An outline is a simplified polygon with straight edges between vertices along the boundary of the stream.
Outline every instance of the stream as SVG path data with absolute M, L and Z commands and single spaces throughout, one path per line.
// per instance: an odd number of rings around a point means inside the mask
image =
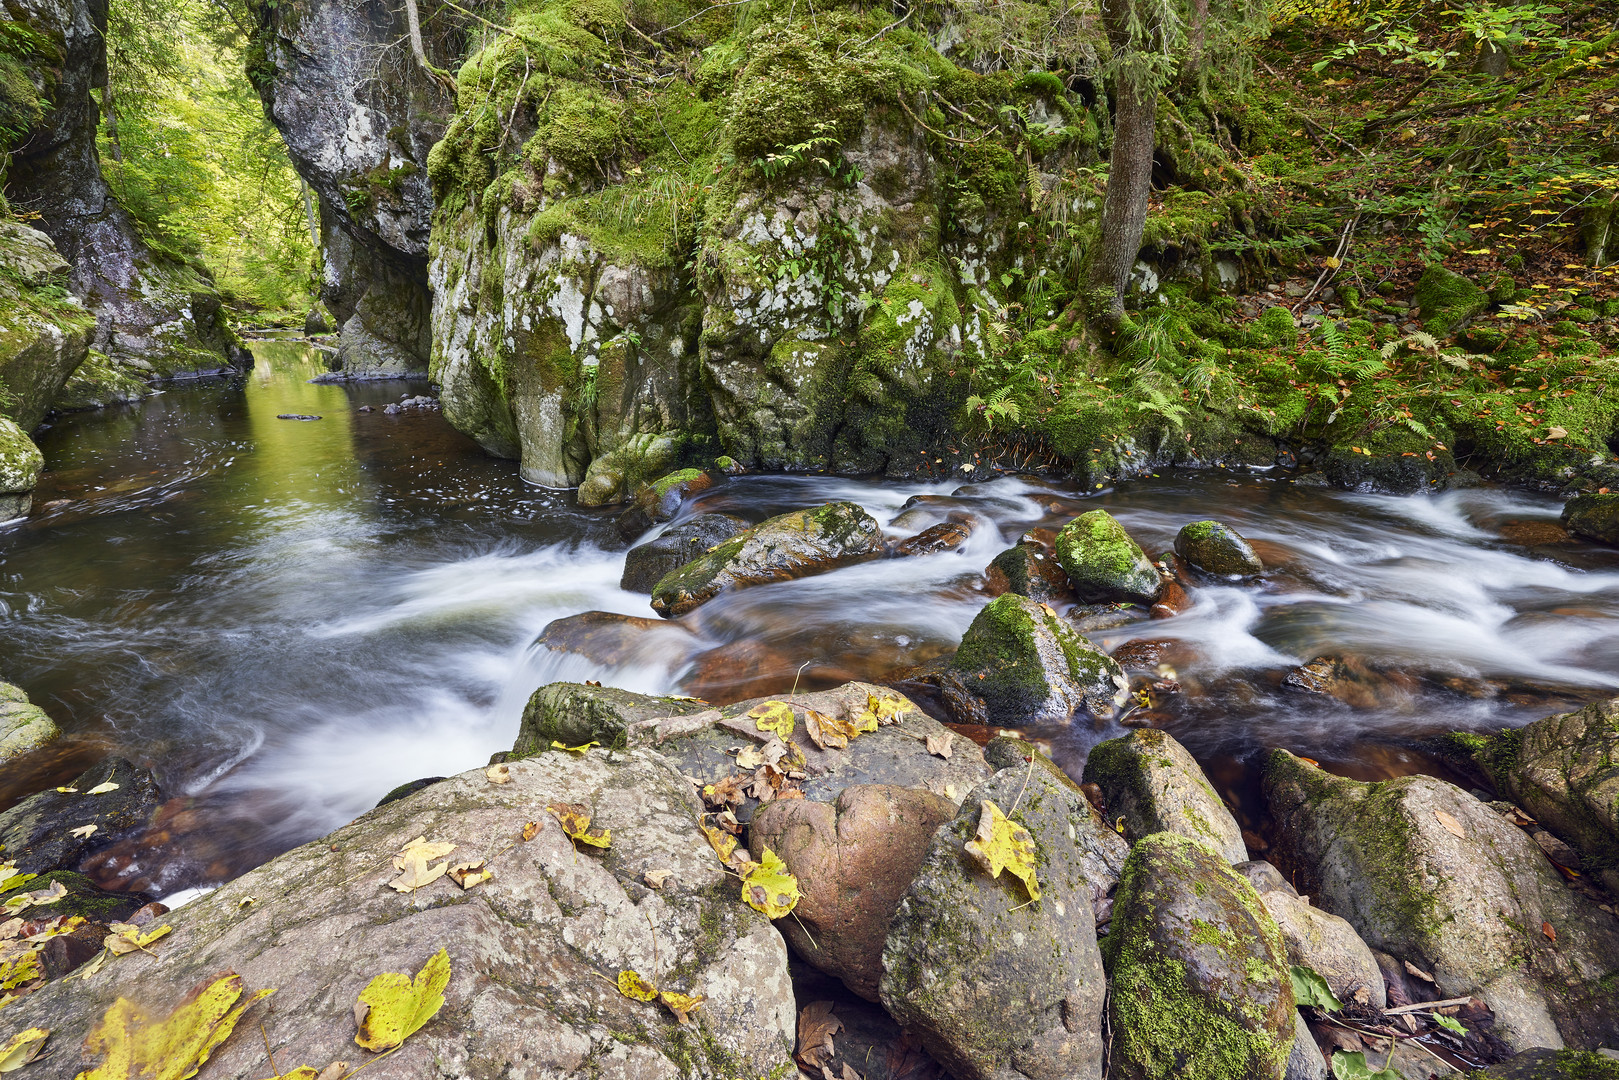
M 300 340 L 254 342 L 257 367 L 244 378 L 177 386 L 134 406 L 60 417 L 39 439 L 48 464 L 32 517 L 0 529 L 0 677 L 19 684 L 63 726 L 66 738 L 0 779 L 0 806 L 70 777 L 107 752 L 153 767 L 171 800 L 157 829 L 98 874 L 103 881 L 163 894 L 224 881 L 358 816 L 398 783 L 472 768 L 511 745 L 528 695 L 547 681 L 594 679 L 635 691 L 694 694 L 716 702 L 893 675 L 951 651 L 983 603 L 982 568 L 1023 532 L 1103 505 L 1151 552 L 1166 550 L 1182 523 L 1217 516 L 1256 543 L 1271 570 L 1259 583 L 1198 588 L 1186 614 L 1093 633 L 1106 649 L 1150 640 L 1176 692 L 1154 695 L 1150 718 L 1184 742 L 1251 823 L 1256 752 L 1283 745 L 1350 775 L 1373 778 L 1444 768 L 1416 744 L 1443 731 L 1517 724 L 1619 691 L 1619 552 L 1568 540 L 1558 527 L 1555 499 L 1490 485 L 1428 497 L 1387 497 L 1306 486 L 1281 475 L 1173 472 L 1088 495 L 1070 484 L 1028 476 L 914 485 L 818 476 L 733 477 L 700 495 L 681 514 L 724 510 L 753 520 L 839 498 L 856 501 L 886 525 L 917 495 L 926 508 L 966 510 L 979 524 L 963 552 L 870 562 L 816 577 L 723 595 L 609 662 L 531 645 L 551 620 L 594 609 L 650 617 L 648 598 L 617 588 L 625 554 L 611 508 L 579 509 L 569 495 L 525 486 L 512 462 L 490 459 L 432 410 L 382 408 L 429 389 L 417 383 L 312 384 L 320 355 Z M 1346 691 L 1335 697 L 1288 687 L 1290 670 L 1322 655 L 1345 658 Z M 1076 776 L 1088 747 L 1125 729 L 1080 727 L 1046 735 L 1056 758 Z

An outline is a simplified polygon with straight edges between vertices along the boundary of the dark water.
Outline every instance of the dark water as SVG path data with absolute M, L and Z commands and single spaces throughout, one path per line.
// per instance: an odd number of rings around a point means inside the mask
M 1094 635 L 1110 649 L 1134 639 L 1175 639 L 1161 660 L 1182 691 L 1156 696 L 1152 716 L 1190 746 L 1234 800 L 1249 806 L 1254 752 L 1282 744 L 1357 775 L 1384 776 L 1433 766 L 1409 745 L 1425 733 L 1526 722 L 1572 702 L 1619 693 L 1619 553 L 1557 539 L 1555 501 L 1490 487 L 1429 498 L 1360 497 L 1259 476 L 1168 474 L 1084 499 L 1072 487 L 1026 478 L 905 486 L 820 477 L 735 478 L 704 495 L 687 513 L 725 509 L 753 519 L 839 497 L 858 501 L 886 524 L 913 495 L 947 496 L 982 522 L 964 553 L 863 564 L 824 576 L 722 596 L 611 665 L 529 646 L 551 619 L 592 609 L 650 616 L 646 598 L 617 589 L 624 554 L 609 510 L 587 510 L 519 481 L 514 463 L 490 460 L 432 411 L 384 415 L 380 406 L 426 389 L 399 381 L 336 387 L 305 382 L 322 368 L 301 342 L 261 342 L 251 376 L 169 391 L 134 407 L 66 417 L 41 438 L 50 470 L 36 498 L 45 510 L 0 532 L 0 677 L 20 684 L 71 733 L 62 745 L 0 778 L 0 800 L 11 800 L 113 751 L 150 765 L 173 797 L 160 830 L 110 859 L 103 877 L 161 892 L 222 880 L 354 817 L 399 782 L 471 768 L 511 743 L 528 693 L 546 681 L 591 678 L 641 691 L 693 692 L 717 701 L 891 673 L 949 651 L 983 603 L 980 570 L 1024 530 L 1103 504 L 1153 552 L 1167 547 L 1181 523 L 1215 515 L 1257 541 L 1275 570 L 1259 585 L 1200 588 L 1188 614 Z M 1349 702 L 1283 688 L 1288 669 L 1322 653 L 1356 658 Z M 1114 727 L 1055 735 L 1053 751 L 1071 767 Z M 311 422 L 276 419 L 282 413 L 321 415 Z

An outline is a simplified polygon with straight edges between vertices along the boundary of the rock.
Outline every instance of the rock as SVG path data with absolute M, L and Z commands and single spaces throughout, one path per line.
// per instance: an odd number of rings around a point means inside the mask
M 1474 752 L 1474 760 L 1487 771 L 1498 790 L 1559 838 L 1575 846 L 1588 870 L 1595 872 L 1615 895 L 1619 895 L 1619 702 L 1618 698 L 1540 720 L 1518 730 L 1507 730 L 1494 737 L 1462 736 Z
M 1340 1001 L 1383 1009 L 1388 1005 L 1385 986 L 1376 958 L 1348 921 L 1312 906 L 1307 899 L 1290 891 L 1261 889 L 1259 893 L 1267 909 L 1278 925 L 1290 963 L 1312 969 L 1324 979 Z
M 1083 772 L 1084 781 L 1097 783 L 1103 792 L 1111 822 L 1123 817 L 1129 836 L 1138 839 L 1159 832 L 1172 832 L 1202 844 L 1232 864 L 1243 863 L 1248 857 L 1239 826 L 1190 754 L 1168 733 L 1154 729 L 1140 729 L 1116 739 L 1101 742 L 1091 749 Z
M 1284 1080 L 1325 1080 L 1332 1075 L 1327 1062 L 1300 1013 L 1295 1010 L 1295 1039 L 1284 1070 Z
M 625 540 L 632 540 L 656 525 L 674 519 L 685 500 L 712 487 L 715 482 L 713 477 L 699 469 L 685 469 L 661 477 L 638 489 L 633 497 L 632 505 L 615 521 L 620 534 Z
M 37 793 L 0 814 L 0 848 L 22 873 L 43 874 L 53 870 L 76 869 L 86 856 L 147 825 L 163 802 L 153 774 L 123 759 L 110 757 L 91 767 L 66 786 L 72 793 L 52 789 Z M 91 824 L 97 827 L 92 835 L 76 836 L 71 831 Z M 118 785 L 116 789 L 100 794 L 88 793 L 106 782 Z
M 34 877 L 15 889 L 0 894 L 0 905 L 28 896 L 41 899 L 52 894 L 59 885 L 63 892 L 61 898 L 48 903 L 35 903 L 15 912 L 29 924 L 38 926 L 58 917 L 77 918 L 85 921 L 69 933 L 53 937 L 38 946 L 37 954 L 46 980 L 54 980 L 68 974 L 100 954 L 111 923 L 130 921 L 149 906 L 159 911 L 168 910 L 140 892 L 109 892 L 98 887 L 84 875 L 66 870 L 57 870 Z
M 1280 749 L 1267 759 L 1263 784 L 1276 823 L 1277 857 L 1296 872 L 1295 881 L 1328 911 L 1349 921 L 1367 944 L 1432 973 L 1439 997 L 1478 996 L 1493 1010 L 1496 1034 L 1512 1047 L 1575 1045 L 1583 1048 L 1619 1038 L 1619 1013 L 1608 985 L 1619 953 L 1619 921 L 1566 887 L 1532 841 L 1475 797 L 1430 776 L 1406 776 L 1380 783 L 1362 783 L 1332 775 Z
M 1488 292 L 1461 275 L 1436 264 L 1427 268 L 1418 280 L 1413 297 L 1414 304 L 1420 309 L 1423 320 L 1423 328 L 1436 337 L 1445 337 L 1462 328 L 1467 322 L 1490 306 Z
M 920 675 L 918 680 L 936 687 L 957 722 L 1009 726 L 1067 726 L 1078 714 L 1095 721 L 1112 717 L 1127 692 L 1127 681 L 1121 668 L 1046 606 L 1015 593 L 1007 593 L 990 602 L 975 618 L 949 664 Z
M 1026 596 L 1037 602 L 1057 606 L 1068 606 L 1075 603 L 1074 591 L 1050 546 L 1026 535 L 1018 544 L 997 555 L 985 571 L 988 592 L 994 597 L 1009 592 Z
M 1167 579 L 1161 582 L 1161 591 L 1157 600 L 1153 602 L 1149 610 L 1150 617 L 1154 619 L 1172 618 L 1190 608 L 1192 601 L 1187 591 L 1177 580 Z
M 969 794 L 956 818 L 936 831 L 922 866 L 898 906 L 882 954 L 881 1001 L 899 1023 L 920 1034 L 933 1056 L 958 1080 L 1070 1077 L 1099 1080 L 1102 1074 L 1102 1012 L 1107 987 L 1095 936 L 1094 903 L 1111 890 L 1124 863 L 1127 845 L 1100 820 L 1069 779 L 1044 767 L 1030 767 L 1001 770 Z M 1006 872 L 992 878 L 963 850 L 976 833 L 985 799 L 994 803 L 1029 831 L 1036 846 L 1041 900 L 1031 905 L 1022 882 Z
M 1420 687 L 1420 681 L 1408 673 L 1396 670 L 1386 670 L 1356 656 L 1338 657 L 1315 657 L 1307 663 L 1291 670 L 1283 678 L 1283 686 L 1291 690 L 1330 696 L 1354 708 L 1364 709 L 1405 707 L 1410 705 Z
M 1619 1080 L 1619 1057 L 1610 1050 L 1581 1052 L 1534 1047 L 1487 1067 L 1473 1075 L 1480 1080 Z
M 665 618 L 683 615 L 725 591 L 814 575 L 875 557 L 881 552 L 880 526 L 862 509 L 853 503 L 841 502 L 773 517 L 727 541 L 660 580 L 652 592 L 652 607 Z
M 1211 574 L 1234 577 L 1246 577 L 1260 575 L 1264 570 L 1263 562 L 1248 541 L 1234 530 L 1218 521 L 1208 520 L 1184 525 L 1177 534 L 1174 544 L 1175 553 L 1194 566 Z
M 519 734 L 510 753 L 517 759 L 550 750 L 553 740 L 574 747 L 594 740 L 606 746 L 622 745 L 632 724 L 645 720 L 681 716 L 698 711 L 701 706 L 694 702 L 638 694 L 616 688 L 567 683 L 553 683 L 541 687 L 532 694 L 524 710 Z
M 9 417 L 25 435 L 40 424 L 67 379 L 86 359 L 95 318 L 75 301 L 62 299 L 60 289 L 71 269 L 48 235 L 8 217 L 0 226 L 0 350 L 0 424 Z M 0 476 L 6 471 L 7 435 L 0 432 Z M 5 500 L 5 481 L 0 478 L 0 503 Z M 28 30 L 26 22 L 12 24 L 25 34 Z
M 931 526 L 912 536 L 900 541 L 893 546 L 892 553 L 897 557 L 905 557 L 935 554 L 950 551 L 961 551 L 975 530 L 975 519 L 967 517 L 961 520 L 946 521 Z
M 1619 546 L 1619 493 L 1592 493 L 1574 496 L 1566 503 L 1562 512 L 1561 519 L 1570 532 L 1585 538 L 1614 546 Z
M 309 336 L 318 336 L 332 333 L 336 328 L 336 324 L 325 304 L 317 300 L 307 313 L 304 322 L 304 335 Z
M 377 802 L 376 807 L 381 807 L 397 801 L 449 778 L 442 776 L 435 776 L 413 780 L 397 786 L 388 792 Z
M 0 415 L 0 523 L 24 516 L 30 511 L 32 503 L 32 492 L 44 467 L 43 456 L 21 428 L 5 416 Z
M 1150 605 L 1161 591 L 1161 579 L 1156 567 L 1118 522 L 1104 510 L 1093 510 L 1072 520 L 1058 533 L 1055 545 L 1057 559 L 1073 586 L 1075 594 L 1082 603 L 1132 602 Z
M 845 1065 L 865 1080 L 948 1080 L 937 1062 L 928 1054 L 919 1037 L 897 1025 L 881 1006 L 852 994 L 838 979 L 816 970 L 795 957 L 790 965 L 796 999 L 800 1008 L 800 1024 L 819 1015 L 828 1016 L 828 1023 L 841 1026 L 832 1042 L 831 1055 L 820 1062 L 833 1077 L 843 1077 Z M 799 1053 L 808 1050 L 801 1025 Z
M 0 768 L 56 739 L 60 734 L 59 728 L 42 709 L 30 703 L 26 695 L 18 688 L 8 683 L 0 682 Z
M 634 662 L 668 665 L 689 650 L 698 639 L 685 627 L 659 619 L 599 611 L 590 611 L 556 620 L 546 625 L 533 643 L 533 647 L 544 647 L 554 652 L 580 655 L 603 667 L 616 667 Z
M 802 896 L 791 918 L 780 920 L 777 926 L 797 954 L 816 967 L 843 980 L 850 990 L 867 1000 L 878 1001 L 882 947 L 898 903 L 921 866 L 936 828 L 956 815 L 957 804 L 923 789 L 878 785 L 855 785 L 844 788 L 831 803 L 802 799 L 778 800 L 759 809 L 749 827 L 749 847 L 756 860 L 766 848 L 772 849 L 798 878 Z
M 1281 933 L 1250 884 L 1209 848 L 1174 833 L 1158 832 L 1136 842 L 1122 874 L 1109 933 L 1102 946 L 1111 979 L 1112 1080 L 1266 1078 L 1282 1080 L 1291 1054 L 1298 1021 Z
M 671 526 L 655 538 L 630 549 L 626 556 L 620 587 L 628 591 L 649 594 L 662 578 L 704 554 L 710 549 L 731 539 L 750 527 L 742 518 L 723 513 L 714 513 L 696 516 Z
M 1233 870 L 1248 879 L 1250 883 L 1261 896 L 1268 892 L 1280 892 L 1294 896 L 1298 895 L 1296 889 L 1291 885 L 1274 865 L 1267 861 L 1255 860 L 1232 865 Z
M 171 1008 L 195 987 L 230 969 L 248 989 L 277 988 L 264 1028 L 277 1063 L 358 1061 L 352 1005 L 369 980 L 383 972 L 416 973 L 440 948 L 448 952 L 451 974 L 442 1009 L 377 1070 L 380 1076 L 498 1075 L 519 1063 L 532 1075 L 593 1074 L 605 1078 L 790 1075 L 795 1013 L 785 946 L 765 917 L 745 904 L 694 824 L 701 808 L 689 784 L 655 754 L 630 753 L 616 766 L 600 751 L 581 757 L 557 752 L 510 764 L 511 782 L 496 786 L 477 769 L 372 812 L 328 836 L 289 852 L 163 918 L 175 931 L 155 947 L 161 963 L 119 963 L 116 975 L 48 985 L 7 1007 L 7 1023 L 51 1028 L 55 1051 L 40 1076 L 68 1078 L 94 1062 L 81 1049 L 86 1033 L 118 996 Z M 444 876 L 407 895 L 384 886 L 397 876 L 391 858 L 417 836 L 458 845 L 447 861 L 488 859 L 494 878 L 465 892 Z M 604 973 L 635 970 L 667 989 L 704 996 L 698 1038 L 661 1006 L 624 997 Z M 207 1062 L 209 1076 L 248 1078 L 266 1074 L 266 1043 L 251 1015 Z M 577 849 L 545 807 L 550 802 L 585 804 L 593 827 L 611 830 L 610 849 Z M 666 872 L 657 891 L 642 884 L 652 871 Z M 531 841 L 520 840 L 529 820 L 539 825 Z

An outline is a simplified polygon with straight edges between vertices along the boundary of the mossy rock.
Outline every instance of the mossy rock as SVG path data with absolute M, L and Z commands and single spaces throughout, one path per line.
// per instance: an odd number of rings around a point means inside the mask
M 1561 516 L 1566 527 L 1574 534 L 1612 546 L 1619 546 L 1619 494 L 1607 493 L 1590 493 L 1575 496 L 1566 503 Z
M 39 748 L 56 739 L 60 734 L 59 728 L 43 710 L 32 704 L 20 689 L 8 683 L 0 682 L 0 768 L 23 755 Z
M 995 557 L 984 572 L 991 594 L 1014 593 L 1042 603 L 1057 605 L 1071 605 L 1075 599 L 1072 587 L 1052 551 L 1040 543 L 1026 539 Z
M 1188 524 L 1178 531 L 1174 544 L 1175 553 L 1199 569 L 1222 576 L 1241 577 L 1256 576 L 1264 572 L 1263 563 L 1249 542 L 1232 528 L 1214 520 L 1206 520 Z
M 79 916 L 89 922 L 106 923 L 121 921 L 154 899 L 144 893 L 112 892 L 100 888 L 82 874 L 68 870 L 56 870 L 36 876 L 11 891 L 0 893 L 0 906 L 10 899 L 25 893 L 36 893 L 50 889 L 57 883 L 67 891 L 60 901 L 27 907 L 26 918 L 32 921 L 42 921 L 63 916 Z
M 1144 729 L 1095 745 L 1086 759 L 1083 779 L 1101 787 L 1110 821 L 1122 819 L 1130 836 L 1139 838 L 1160 832 L 1171 832 L 1204 845 L 1233 865 L 1249 858 L 1238 824 L 1191 755 L 1171 735 L 1156 729 Z
M 1111 979 L 1110 1017 L 1113 1036 L 1111 1080 L 1282 1080 L 1296 1034 L 1295 1005 L 1281 933 L 1250 883 L 1207 847 L 1174 833 L 1159 832 L 1137 842 L 1124 868 L 1103 950 Z
M 1536 1047 L 1468 1075 L 1475 1080 L 1619 1080 L 1619 1057 L 1591 1051 L 1557 1050 Z
M 569 746 L 579 746 L 592 741 L 608 746 L 624 746 L 628 727 L 637 721 L 687 715 L 700 710 L 701 706 L 694 702 L 639 694 L 615 688 L 569 683 L 553 683 L 541 687 L 532 694 L 524 710 L 518 737 L 511 752 L 513 758 L 527 757 L 550 750 L 554 741 Z
M 1419 279 L 1412 300 L 1420 310 L 1425 329 L 1436 337 L 1443 337 L 1452 333 L 1490 306 L 1490 296 L 1486 291 L 1463 276 L 1436 264 L 1427 268 Z
M 1290 311 L 1286 307 L 1274 306 L 1267 309 L 1247 327 L 1247 344 L 1249 348 L 1272 349 L 1291 349 L 1298 344 L 1298 329 Z
M 630 549 L 626 556 L 619 587 L 627 591 L 649 594 L 661 579 L 714 547 L 735 537 L 749 528 L 747 521 L 730 514 L 715 513 L 699 515 L 670 526 L 653 539 Z
M 163 800 L 153 774 L 122 758 L 109 757 L 86 770 L 61 791 L 50 789 L 33 795 L 0 814 L 0 850 L 17 865 L 19 872 L 41 874 L 56 870 L 77 868 L 85 856 L 151 824 Z M 72 831 L 86 825 L 97 826 L 91 836 L 75 836 Z M 115 789 L 99 794 L 88 794 L 93 789 L 109 782 Z
M 26 495 L 33 490 L 44 467 L 43 456 L 25 432 L 14 421 L 0 415 L 0 495 Z
M 631 539 L 644 533 L 655 525 L 671 520 L 676 516 L 685 500 L 712 487 L 715 482 L 714 478 L 700 469 L 684 469 L 663 476 L 641 487 L 636 493 L 629 508 L 616 521 L 621 536 Z
M 1120 523 L 1104 510 L 1094 510 L 1079 516 L 1065 525 L 1056 537 L 1055 550 L 1059 563 L 1073 585 L 1076 596 L 1084 603 L 1128 602 L 1151 604 L 1161 592 L 1162 584 L 1158 571 L 1141 547 L 1124 529 Z

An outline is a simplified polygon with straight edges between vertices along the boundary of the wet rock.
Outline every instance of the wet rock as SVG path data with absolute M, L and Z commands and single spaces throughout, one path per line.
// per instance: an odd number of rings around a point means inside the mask
M 1126 844 L 1102 822 L 1070 781 L 1040 766 L 1003 769 L 970 794 L 955 818 L 935 833 L 922 867 L 901 901 L 882 953 L 881 1001 L 899 1023 L 919 1033 L 935 1058 L 958 1080 L 1011 1080 L 1052 1077 L 1101 1078 L 1102 1014 L 1106 985 L 1095 935 L 1093 903 L 1111 890 L 1124 863 Z M 1038 876 L 1041 900 L 1031 904 L 1022 882 L 1006 872 L 992 878 L 963 850 L 976 833 L 984 800 L 992 801 L 1029 831 L 1040 854 Z
M 44 467 L 43 456 L 25 432 L 9 418 L 0 415 L 0 523 L 24 516 L 30 511 L 32 503 L 32 492 Z
M 936 828 L 956 815 L 956 803 L 925 790 L 887 785 L 854 785 L 843 789 L 831 803 L 802 799 L 775 801 L 756 812 L 749 827 L 749 846 L 756 860 L 769 847 L 799 879 L 801 898 L 791 918 L 779 921 L 778 927 L 797 954 L 821 970 L 840 977 L 850 990 L 869 1001 L 877 1001 L 883 943 L 896 908 L 921 865 Z
M 60 736 L 59 728 L 42 709 L 32 704 L 21 689 L 9 683 L 0 682 L 0 767 L 4 767 L 14 760 L 43 746 Z
M 731 539 L 750 527 L 744 519 L 729 514 L 715 513 L 699 515 L 672 526 L 650 541 L 629 549 L 619 587 L 628 591 L 650 594 L 661 579 L 703 555 L 710 549 Z
M 829 1023 L 838 1026 L 830 1055 L 819 1060 L 832 1077 L 843 1077 L 845 1065 L 865 1080 L 947 1080 L 941 1068 L 928 1054 L 920 1038 L 900 1027 L 881 1006 L 854 995 L 836 978 L 819 971 L 795 957 L 790 964 L 795 994 L 800 1008 L 800 1039 L 797 1053 L 805 1055 L 805 1011 L 812 1017 L 829 1015 Z
M 1534 1048 L 1489 1066 L 1474 1075 L 1480 1080 L 1619 1080 L 1619 1055 L 1610 1049 L 1603 1051 L 1575 1051 Z
M 590 462 L 576 494 L 580 506 L 603 505 L 632 497 L 646 486 L 672 474 L 674 485 L 698 470 L 685 470 L 671 474 L 681 455 L 682 440 L 671 434 L 642 433 L 629 436 L 616 446 L 601 445 L 602 453 Z M 644 528 L 629 532 L 637 519 L 633 517 L 619 526 L 628 539 L 640 533 Z M 649 509 L 661 500 L 660 493 L 650 495 Z
M 1055 545 L 1057 559 L 1072 584 L 1077 597 L 1082 603 L 1127 602 L 1150 605 L 1161 592 L 1161 580 L 1158 571 L 1139 545 L 1110 514 L 1102 510 L 1093 510 L 1072 520 L 1058 533 Z
M 1159 832 L 1172 832 L 1204 845 L 1234 865 L 1249 859 L 1237 823 L 1190 754 L 1168 733 L 1153 729 L 1143 729 L 1093 746 L 1084 769 L 1083 780 L 1098 784 L 1109 808 L 1109 820 L 1123 819 L 1129 835 L 1137 839 Z
M 1589 705 L 1574 712 L 1544 718 L 1519 730 L 1507 730 L 1494 737 L 1461 736 L 1473 752 L 1474 760 L 1489 773 L 1497 788 L 1557 837 L 1575 846 L 1588 866 L 1619 896 L 1619 698 Z
M 1159 597 L 1150 607 L 1149 616 L 1154 619 L 1162 619 L 1174 617 L 1191 607 L 1191 599 L 1186 589 L 1177 580 L 1169 579 L 1163 581 Z
M 52 789 L 35 794 L 0 814 L 0 850 L 16 864 L 19 872 L 41 874 L 54 870 L 76 869 L 85 856 L 148 824 L 163 802 L 156 781 L 149 771 L 120 758 L 106 758 L 63 787 L 74 789 L 66 792 Z M 72 831 L 90 825 L 97 827 L 91 835 L 75 836 Z M 89 794 L 92 789 L 108 783 L 118 786 L 101 794 Z
M 696 638 L 688 629 L 664 620 L 599 611 L 590 611 L 556 620 L 546 625 L 533 644 L 558 652 L 579 655 L 605 667 L 615 667 L 638 661 L 650 664 L 665 663 L 689 650 Z
M 86 1033 L 117 996 L 170 1006 L 224 969 L 239 973 L 246 988 L 277 988 L 269 1048 L 278 1063 L 357 1061 L 351 1004 L 378 972 L 416 972 L 441 948 L 448 952 L 451 974 L 441 1011 L 388 1058 L 380 1076 L 438 1075 L 449 1062 L 457 1076 L 499 1075 L 518 1061 L 534 1075 L 594 1074 L 620 1078 L 686 1075 L 790 1076 L 795 1012 L 784 943 L 765 917 L 744 904 L 694 823 L 701 808 L 688 782 L 654 754 L 632 752 L 615 766 L 598 750 L 582 757 L 556 753 L 510 764 L 511 782 L 491 785 L 478 769 L 373 812 L 318 841 L 301 846 L 164 917 L 175 931 L 156 947 L 161 963 L 121 964 L 115 977 L 50 984 L 7 1007 L 7 1023 L 50 1028 L 56 1050 L 42 1076 L 67 1078 L 93 1062 L 82 1050 Z M 386 887 L 394 854 L 417 836 L 457 845 L 449 861 L 490 858 L 493 879 L 465 892 L 445 876 L 407 895 Z M 625 998 L 602 974 L 632 969 L 652 976 L 666 989 L 702 995 L 700 1040 L 661 1006 Z M 250 1019 L 211 1055 L 206 1072 L 218 1077 L 258 1077 L 267 1070 L 265 1041 Z M 552 802 L 585 804 L 595 827 L 611 830 L 610 849 L 578 851 L 545 806 Z M 666 872 L 656 892 L 641 884 L 652 871 Z M 520 840 L 528 821 L 539 824 L 531 841 Z
M 897 557 L 920 556 L 960 550 L 967 542 L 975 530 L 975 519 L 967 517 L 960 520 L 951 520 L 928 527 L 917 534 L 900 541 L 893 546 L 892 553 Z
M 317 301 L 306 314 L 304 322 L 304 332 L 306 336 L 315 336 L 329 334 L 336 330 L 336 324 L 330 312 L 323 302 Z
M 1302 1016 L 1295 1011 L 1295 1038 L 1284 1071 L 1284 1080 L 1325 1080 L 1332 1075 L 1327 1062 Z
M 1509 1046 L 1591 1046 L 1619 1038 L 1619 1013 L 1608 985 L 1619 953 L 1619 921 L 1565 886 L 1531 840 L 1478 799 L 1433 777 L 1408 776 L 1380 783 L 1363 783 L 1334 776 L 1280 749 L 1267 759 L 1263 785 L 1276 825 L 1278 859 L 1297 872 L 1294 880 L 1326 910 L 1350 921 L 1366 943 L 1432 973 L 1439 997 L 1479 996 L 1495 1015 L 1495 1031 Z
M 1322 976 L 1340 1001 L 1383 1009 L 1387 1004 L 1384 980 L 1372 952 L 1348 921 L 1313 906 L 1291 889 L 1266 889 L 1255 886 L 1267 909 L 1278 925 L 1290 963 L 1309 968 Z
M 1074 591 L 1051 546 L 1026 535 L 1018 544 L 997 555 L 985 571 L 988 592 L 995 597 L 1009 592 L 1026 596 L 1037 602 L 1060 606 L 1072 605 L 1075 601 Z
M 756 699 L 769 694 L 788 694 L 796 685 L 799 689 L 828 688 L 859 678 L 859 673 L 837 663 L 831 658 L 804 663 L 804 652 L 757 640 L 742 639 L 691 656 L 689 668 L 682 679 L 682 689 L 688 694 L 712 703 L 725 705 L 746 699 Z
M 674 617 L 692 610 L 724 591 L 809 576 L 876 557 L 881 551 L 880 528 L 872 517 L 854 503 L 841 502 L 773 517 L 723 543 L 660 580 L 653 590 L 652 607 L 663 617 Z
M 1565 504 L 1561 517 L 1564 524 L 1571 533 L 1588 539 L 1619 547 L 1619 494 L 1603 493 L 1576 495 Z
M 109 892 L 98 887 L 84 875 L 66 870 L 57 870 L 35 877 L 18 887 L 0 894 L 0 905 L 25 902 L 24 898 L 37 901 L 11 910 L 24 920 L 24 935 L 56 918 L 78 918 L 85 921 L 68 933 L 53 937 L 38 946 L 37 954 L 46 980 L 54 980 L 70 973 L 100 953 L 111 923 L 138 919 L 149 906 L 163 912 L 168 909 L 153 902 L 150 896 L 137 892 Z M 36 902 L 54 896 L 60 887 L 61 897 L 45 903 Z
M 1280 892 L 1297 897 L 1297 891 L 1273 864 L 1262 859 L 1233 864 L 1233 870 L 1248 879 L 1250 883 L 1261 896 L 1268 892 Z
M 1234 530 L 1218 521 L 1206 520 L 1184 525 L 1177 534 L 1174 544 L 1175 553 L 1199 569 L 1215 575 L 1234 577 L 1256 576 L 1264 572 L 1263 562 L 1248 541 Z
M 1112 982 L 1110 1016 L 1113 1041 L 1110 1078 L 1270 1078 L 1282 1080 L 1298 1025 L 1286 956 L 1279 931 L 1250 884 L 1207 847 L 1174 833 L 1160 832 L 1136 842 L 1123 872 L 1104 949 Z
M 1420 687 L 1420 681 L 1406 672 L 1381 669 L 1358 657 L 1318 657 L 1290 671 L 1283 679 L 1283 686 L 1292 690 L 1331 696 L 1351 707 L 1365 709 L 1403 707 L 1411 703 Z
M 1142 614 L 1139 608 L 1127 605 L 1097 604 L 1077 607 L 1067 612 L 1066 618 L 1073 627 L 1082 633 L 1092 633 L 1122 627 L 1139 620 Z
M 377 803 L 376 807 L 385 806 L 447 779 L 443 776 L 435 776 L 413 780 L 397 786 L 385 794 Z
M 511 753 L 517 759 L 550 750 L 553 740 L 573 747 L 593 741 L 609 746 L 621 744 L 631 724 L 648 719 L 680 716 L 698 711 L 701 707 L 697 702 L 642 695 L 615 688 L 560 682 L 540 687 L 531 696 L 524 710 L 519 733 Z
M 671 520 L 676 516 L 685 500 L 712 487 L 715 482 L 713 477 L 699 469 L 684 469 L 661 477 L 639 488 L 633 497 L 631 506 L 618 517 L 616 524 L 620 534 L 627 540 L 640 536 L 655 525 Z
M 938 689 L 957 722 L 1017 726 L 1068 725 L 1077 713 L 1096 720 L 1111 717 L 1123 701 L 1128 683 L 1119 665 L 1094 647 L 1048 607 L 1012 592 L 994 599 L 975 617 L 950 664 L 923 677 Z

